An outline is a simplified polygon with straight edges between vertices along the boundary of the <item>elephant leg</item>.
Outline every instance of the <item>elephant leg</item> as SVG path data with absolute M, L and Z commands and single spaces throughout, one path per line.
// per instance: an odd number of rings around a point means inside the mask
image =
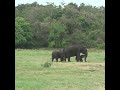
M 81 56 L 80 57 L 80 62 L 83 62 L 83 60 Z
M 80 60 L 80 55 L 77 55 L 76 58 L 77 62 L 81 61 Z
M 66 63 L 66 58 L 64 60 Z
M 75 60 L 78 62 L 79 62 L 79 60 Z
M 87 59 L 88 53 L 86 50 L 85 57 L 84 58 L 85 62 L 87 62 L 86 57 Z
M 63 61 L 63 58 L 60 58 L 61 62 Z
M 60 57 L 60 62 L 62 62 L 63 61 Z
M 68 57 L 68 62 L 72 62 L 70 60 L 70 57 Z
M 76 62 L 79 62 L 78 58 L 77 60 L 77 55 L 76 57 Z
M 85 62 L 87 62 L 86 59 L 86 57 L 84 58 Z
M 83 62 L 83 59 L 81 57 L 80 62 Z
M 58 58 L 56 58 L 56 62 L 58 62 Z
M 76 57 L 79 62 L 80 62 L 81 57 L 80 56 L 80 52 L 77 52 Z

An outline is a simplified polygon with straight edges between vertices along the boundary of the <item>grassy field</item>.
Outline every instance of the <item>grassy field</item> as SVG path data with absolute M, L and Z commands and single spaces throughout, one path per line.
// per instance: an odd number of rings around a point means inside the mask
M 52 50 L 40 49 L 34 50 L 16 49 L 15 52 L 15 67 L 16 65 L 15 72 L 16 70 L 15 86 L 16 90 L 105 90 L 105 62 L 104 64 L 105 60 L 104 61 L 105 55 L 104 50 L 100 50 L 92 49 L 88 50 L 89 54 L 87 60 L 89 61 L 87 62 L 77 62 L 75 61 L 75 57 L 72 57 L 71 60 L 73 62 L 51 62 L 51 54 Z M 51 67 L 45 67 L 43 66 L 45 62 L 49 62 L 51 63 Z

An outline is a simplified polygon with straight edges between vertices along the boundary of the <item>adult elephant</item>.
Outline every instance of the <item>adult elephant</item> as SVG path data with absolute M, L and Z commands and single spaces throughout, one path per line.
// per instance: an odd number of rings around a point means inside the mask
M 81 58 L 84 58 L 85 63 L 86 62 L 88 61 L 86 59 L 88 55 L 88 51 L 86 47 L 79 44 L 73 46 L 77 46 L 79 48 L 80 52 L 80 58 L 78 61 L 82 61 L 84 60 L 81 60 Z M 81 55 L 81 53 L 83 54 L 85 55 Z M 77 60 L 77 59 L 76 58 L 76 60 Z
M 84 59 L 86 63 L 86 59 L 88 55 L 87 48 L 84 47 L 80 45 L 72 45 L 63 49 L 63 54 L 62 52 L 63 56 L 62 54 L 64 60 L 66 61 L 66 58 L 68 58 L 68 62 L 70 62 L 70 57 L 76 56 L 76 60 L 79 61 L 81 60 L 80 53 L 83 53 L 84 55 Z
M 76 56 L 76 60 L 79 61 L 80 59 L 80 48 L 78 46 L 75 45 L 71 46 L 70 46 L 63 49 L 63 54 L 65 62 L 67 57 L 68 58 L 68 62 L 70 62 L 70 57 Z

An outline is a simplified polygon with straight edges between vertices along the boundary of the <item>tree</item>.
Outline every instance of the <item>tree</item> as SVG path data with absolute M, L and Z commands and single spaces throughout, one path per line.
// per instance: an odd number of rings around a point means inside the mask
M 16 21 L 15 24 L 16 22 L 15 30 L 16 28 L 16 45 L 18 46 L 22 45 L 22 47 L 26 47 L 30 46 L 38 48 L 43 47 L 63 47 L 68 45 L 66 44 L 79 43 L 80 43 L 90 48 L 92 47 L 92 48 L 96 47 L 103 48 L 105 44 L 105 7 L 101 6 L 102 7 L 94 7 L 90 5 L 86 5 L 83 3 L 78 6 L 77 5 L 77 4 L 72 2 L 68 4 L 61 3 L 62 5 L 57 6 L 53 3 L 49 3 L 48 1 L 47 5 L 40 5 L 36 2 L 31 3 L 33 4 L 22 4 L 15 7 L 15 16 L 16 18 L 20 17 L 24 18 L 24 20 L 20 19 Z M 24 23 L 22 22 L 26 22 L 30 24 L 25 26 L 27 28 L 29 28 L 27 32 L 32 33 L 31 39 L 28 39 L 28 36 L 26 36 L 25 31 L 26 30 L 23 26 Z M 22 23 L 19 23 L 20 21 L 21 20 Z
M 48 38 L 49 32 L 48 31 L 49 23 L 43 23 L 36 21 L 35 23 L 31 25 L 32 27 L 32 35 L 33 33 L 32 43 L 33 47 L 39 48 L 40 47 L 47 47 L 48 45 Z
M 53 22 L 50 27 L 49 40 L 49 47 L 62 47 L 64 38 L 65 36 L 65 28 L 61 23 L 57 22 Z
M 32 39 L 32 35 L 30 27 L 30 25 L 27 21 L 26 22 L 24 18 L 20 17 L 16 17 L 15 20 L 15 46 L 18 47 L 16 46 L 21 46 L 21 47 Z

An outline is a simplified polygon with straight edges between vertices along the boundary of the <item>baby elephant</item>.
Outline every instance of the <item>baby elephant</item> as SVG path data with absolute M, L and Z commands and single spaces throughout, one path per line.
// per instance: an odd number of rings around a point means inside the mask
M 61 61 L 63 61 L 63 57 L 62 54 L 63 56 L 62 52 L 63 54 L 63 49 L 59 49 L 61 50 L 56 50 L 52 52 L 52 63 L 55 58 L 57 63 L 58 61 L 59 57 Z

